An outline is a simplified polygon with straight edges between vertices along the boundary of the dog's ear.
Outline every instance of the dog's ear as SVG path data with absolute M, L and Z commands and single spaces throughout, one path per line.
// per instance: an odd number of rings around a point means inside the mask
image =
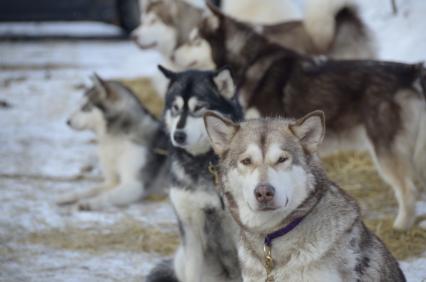
M 161 65 L 158 65 L 158 69 L 162 72 L 164 76 L 170 80 L 174 80 L 177 76 L 177 73 L 170 70 L 166 68 Z
M 227 99 L 229 100 L 234 96 L 236 88 L 233 80 L 232 77 L 230 69 L 226 67 L 224 67 L 215 72 L 213 76 L 213 80 L 221 95 Z
M 318 147 L 322 142 L 324 138 L 325 132 L 325 116 L 323 111 L 318 110 L 312 112 L 292 123 L 289 127 L 295 136 L 299 139 L 302 144 L 309 152 L 313 153 L 317 151 Z
M 217 7 L 212 4 L 209 0 L 206 1 L 206 6 L 209 8 L 205 10 L 202 15 L 202 25 L 201 23 L 202 30 L 207 31 L 214 31 L 218 29 L 220 24 L 220 21 L 223 19 L 224 15 L 219 11 Z
M 214 4 L 210 0 L 206 0 L 205 2 L 208 9 L 208 10 L 216 16 L 220 18 L 221 17 L 225 17 L 224 13 Z
M 101 99 L 107 98 L 108 96 L 109 91 L 107 83 L 97 74 L 95 73 L 92 74 L 91 79 L 93 83 L 97 93 Z
M 240 126 L 218 114 L 213 112 L 208 112 L 204 114 L 204 119 L 205 127 L 209 137 L 212 147 L 216 154 L 220 156 L 226 151 L 231 141 Z

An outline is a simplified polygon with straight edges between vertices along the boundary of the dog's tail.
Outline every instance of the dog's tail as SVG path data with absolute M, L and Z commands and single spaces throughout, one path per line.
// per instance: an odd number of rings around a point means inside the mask
M 333 46 L 340 50 L 332 50 L 334 57 L 343 58 L 374 58 L 376 55 L 376 50 L 374 42 L 369 29 L 363 22 L 359 14 L 358 7 L 353 0 L 308 0 L 305 8 L 304 25 L 314 44 L 319 52 L 328 52 Z
M 165 260 L 161 262 L 153 268 L 146 278 L 146 282 L 179 282 L 179 281 L 176 276 L 173 266 L 173 262 L 170 258 L 169 260 Z

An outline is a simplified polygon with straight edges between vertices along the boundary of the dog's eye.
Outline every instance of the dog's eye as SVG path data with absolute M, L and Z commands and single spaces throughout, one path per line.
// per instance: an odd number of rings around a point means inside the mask
M 178 113 L 179 112 L 179 108 L 178 105 L 174 104 L 176 105 L 173 105 L 172 110 L 173 113 Z
M 89 103 L 86 103 L 86 105 L 85 103 L 81 109 L 83 112 L 87 112 L 91 111 L 92 107 L 93 106 Z
M 242 160 L 241 159 L 241 164 L 245 165 L 246 166 L 251 165 L 251 163 L 252 163 L 250 158 L 246 158 Z
M 283 163 L 287 161 L 289 158 L 286 156 L 282 156 L 278 158 L 280 159 L 277 160 L 277 164 Z
M 197 105 L 196 107 L 195 105 L 193 112 L 197 112 L 205 108 L 204 107 L 203 105 Z

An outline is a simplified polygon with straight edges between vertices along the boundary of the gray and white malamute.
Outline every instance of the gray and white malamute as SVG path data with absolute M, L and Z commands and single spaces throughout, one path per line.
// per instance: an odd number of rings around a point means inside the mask
M 355 201 L 328 178 L 321 166 L 317 152 L 325 134 L 325 120 L 323 112 L 315 111 L 298 120 L 290 119 L 264 119 L 252 120 L 238 124 L 215 113 L 206 113 L 205 118 L 206 128 L 213 148 L 220 158 L 219 165 L 219 174 L 226 205 L 241 229 L 241 234 L 238 249 L 240 264 L 244 281 L 288 281 L 295 282 L 320 281 L 405 281 L 404 275 L 401 271 L 397 262 L 378 237 L 368 230 L 362 222 L 359 207 Z
M 223 14 L 214 7 L 210 6 L 214 15 L 206 19 L 199 33 L 212 47 L 213 58 L 217 67 L 229 66 L 233 72 L 237 86 L 241 103 L 246 109 L 255 108 L 263 116 L 299 117 L 317 109 L 324 111 L 328 130 L 321 150 L 321 154 L 350 149 L 360 149 L 369 151 L 383 179 L 393 188 L 398 204 L 398 212 L 394 224 L 396 229 L 408 229 L 415 223 L 416 188 L 414 183 L 416 178 L 426 185 L 426 112 L 425 93 L 426 70 L 422 64 L 409 64 L 368 60 L 320 60 L 314 57 L 306 56 L 271 42 L 252 30 L 250 26 L 232 19 Z
M 217 161 L 217 157 L 212 150 L 204 126 L 203 115 L 207 110 L 219 112 L 233 120 L 239 120 L 242 115 L 240 107 L 233 98 L 235 88 L 229 70 L 225 69 L 217 71 L 188 71 L 176 73 L 161 67 L 159 68 L 170 81 L 166 98 L 164 117 L 172 145 L 171 154 L 171 167 L 172 183 L 170 189 L 170 199 L 176 213 L 180 229 L 181 243 L 174 258 L 173 267 L 174 271 L 170 271 L 171 265 L 163 264 L 154 269 L 148 277 L 147 281 L 211 281 L 241 281 L 240 271 L 237 258 L 236 241 L 238 236 L 237 227 L 224 205 L 220 194 L 216 191 L 214 175 L 211 170 Z M 164 272 L 169 274 L 166 280 Z
M 58 204 L 73 204 L 77 203 L 79 208 L 86 210 L 99 209 L 114 205 L 119 206 L 124 206 L 139 200 L 151 193 L 160 193 L 168 186 L 167 175 L 167 161 L 166 156 L 157 153 L 157 148 L 167 149 L 168 141 L 166 133 L 163 129 L 160 121 L 150 114 L 141 104 L 136 96 L 120 82 L 105 81 L 96 75 L 93 76 L 94 86 L 85 93 L 82 105 L 76 112 L 72 114 L 67 122 L 70 127 L 76 130 L 92 130 L 96 135 L 99 161 L 104 178 L 104 183 L 87 191 L 73 192 L 60 196 L 57 201 Z

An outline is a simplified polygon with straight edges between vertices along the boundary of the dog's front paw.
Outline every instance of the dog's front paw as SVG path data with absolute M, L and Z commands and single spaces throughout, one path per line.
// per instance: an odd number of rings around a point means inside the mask
M 102 198 L 96 197 L 95 198 L 87 199 L 88 200 L 79 201 L 78 205 L 78 210 L 83 211 L 88 211 L 101 210 L 104 206 L 102 200 Z
M 78 210 L 83 211 L 90 211 L 94 210 L 93 206 L 90 201 L 81 201 L 83 202 L 79 202 L 77 206 L 78 208 Z

